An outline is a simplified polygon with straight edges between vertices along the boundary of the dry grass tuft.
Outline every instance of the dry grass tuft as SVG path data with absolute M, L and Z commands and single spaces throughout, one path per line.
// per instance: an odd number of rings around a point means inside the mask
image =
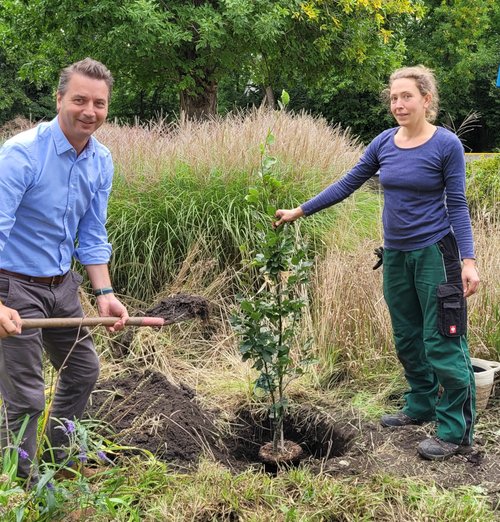
M 359 245 L 357 250 L 351 253 L 342 251 L 332 244 L 323 258 L 317 261 L 312 292 L 314 296 L 311 308 L 311 313 L 314 326 L 314 339 L 319 358 L 326 364 L 324 371 L 333 375 L 337 374 L 358 375 L 363 366 L 372 366 L 373 360 L 391 356 L 392 337 L 389 317 L 382 294 L 381 271 L 372 271 L 375 258 L 371 254 L 378 243 L 367 241 Z
M 353 251 L 347 252 L 333 245 L 328 248 L 324 257 L 317 260 L 312 290 L 313 298 L 311 312 L 315 344 L 320 360 L 325 363 L 324 369 L 327 379 L 329 373 L 333 377 L 360 376 L 360 372 L 369 368 L 373 369 L 384 358 L 394 359 L 391 325 L 382 290 L 382 270 L 372 271 L 376 257 L 371 254 L 378 244 L 372 241 L 364 241 Z M 500 319 L 500 226 L 492 224 L 474 223 L 474 233 L 477 246 L 478 264 L 482 281 L 479 293 L 469 299 L 469 339 L 472 354 L 478 357 L 498 359 L 500 355 L 500 340 L 498 327 Z
M 246 113 L 238 112 L 203 122 L 186 122 L 170 124 L 162 120 L 149 124 L 125 127 L 114 124 L 106 124 L 98 132 L 98 138 L 111 149 L 120 174 L 128 180 L 143 179 L 159 180 L 168 172 L 174 172 L 181 165 L 187 165 L 196 176 L 208 176 L 214 172 L 230 175 L 234 172 L 253 172 L 257 169 L 260 156 L 259 147 L 270 128 L 277 138 L 271 150 L 285 167 L 293 171 L 293 178 L 298 182 L 305 181 L 312 171 L 336 176 L 354 164 L 361 154 L 362 147 L 348 133 L 337 127 L 331 127 L 324 119 L 304 114 L 296 114 L 260 108 Z
M 468 299 L 469 327 L 469 339 L 472 356 L 500 361 L 500 223 L 482 222 L 474 225 L 474 237 L 476 245 L 477 264 L 481 282 L 478 293 Z
M 18 116 L 13 119 L 7 122 L 4 125 L 0 126 L 0 142 L 1 142 L 21 132 L 29 129 L 36 125 L 36 123 L 26 118 Z

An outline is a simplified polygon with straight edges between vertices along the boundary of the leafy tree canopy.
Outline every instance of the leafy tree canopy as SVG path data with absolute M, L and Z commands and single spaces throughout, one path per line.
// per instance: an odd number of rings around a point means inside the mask
M 495 86 L 496 72 L 500 62 L 500 2 L 496 0 L 425 0 L 426 14 L 422 20 L 409 26 L 407 39 L 408 49 L 407 62 L 412 63 L 423 63 L 435 70 L 439 83 L 441 103 L 441 120 L 456 127 L 473 111 L 481 114 L 481 129 L 469 137 L 470 146 L 474 146 L 481 142 L 488 148 L 500 148 L 500 101 L 499 90 Z
M 118 92 L 125 98 L 133 93 L 159 101 L 165 93 L 180 92 L 182 109 L 191 115 L 200 116 L 214 112 L 218 85 L 221 79 L 237 70 L 248 74 L 248 80 L 271 86 L 279 78 L 292 82 L 325 84 L 332 90 L 348 80 L 369 84 L 387 72 L 387 68 L 396 61 L 401 48 L 401 31 L 408 18 L 422 13 L 417 0 L 232 0 L 97 0 L 91 3 L 81 0 L 3 0 L 0 13 L 5 22 L 2 31 L 2 45 L 12 62 L 18 64 L 21 76 L 40 85 L 54 83 L 59 68 L 87 55 L 101 60 L 111 68 L 117 77 Z

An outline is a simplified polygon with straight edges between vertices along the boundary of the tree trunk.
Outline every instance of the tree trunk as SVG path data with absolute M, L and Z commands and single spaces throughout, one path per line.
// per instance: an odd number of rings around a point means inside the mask
M 196 120 L 205 120 L 216 115 L 217 111 L 217 97 L 218 85 L 215 80 L 210 80 L 198 79 L 197 86 L 200 92 L 199 94 L 195 94 L 187 90 L 181 91 L 180 96 L 180 103 L 181 119 Z
M 276 103 L 274 93 L 272 88 L 269 84 L 265 89 L 265 94 L 261 104 L 261 106 L 265 107 L 266 106 L 272 109 L 276 109 Z

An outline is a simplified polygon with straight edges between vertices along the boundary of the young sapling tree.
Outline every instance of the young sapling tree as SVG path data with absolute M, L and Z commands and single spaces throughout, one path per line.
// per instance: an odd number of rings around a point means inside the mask
M 239 311 L 232 318 L 232 325 L 240 340 L 239 348 L 243 359 L 253 361 L 253 366 L 259 373 L 254 386 L 270 399 L 269 412 L 273 434 L 272 443 L 261 447 L 261 459 L 275 462 L 293 460 L 301 450 L 300 446 L 284 440 L 284 422 L 289 406 L 286 390 L 292 380 L 303 374 L 305 365 L 312 361 L 308 353 L 310 344 L 307 340 L 292 358 L 292 348 L 298 344 L 302 311 L 307 304 L 304 295 L 312 263 L 308 260 L 306 247 L 300 236 L 297 224 L 286 224 L 278 229 L 272 226 L 280 197 L 284 195 L 284 185 L 275 168 L 277 161 L 268 151 L 276 138 L 269 129 L 264 143 L 260 147 L 260 163 L 255 184 L 250 188 L 245 199 L 251 207 L 258 231 L 258 242 L 248 264 L 258 280 L 253 281 L 254 294 L 239 299 Z M 284 108 L 288 102 L 288 95 L 284 90 L 279 107 Z

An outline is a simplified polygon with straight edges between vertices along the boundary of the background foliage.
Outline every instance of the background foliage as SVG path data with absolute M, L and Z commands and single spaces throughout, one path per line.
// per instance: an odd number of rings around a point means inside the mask
M 274 105 L 274 93 L 285 89 L 291 94 L 292 108 L 324 116 L 328 121 L 349 127 L 366 143 L 391 122 L 378 96 L 391 70 L 401 65 L 423 63 L 435 69 L 440 83 L 443 103 L 441 122 L 458 126 L 470 111 L 480 112 L 480 129 L 468 135 L 468 146 L 476 150 L 493 150 L 500 146 L 500 95 L 494 84 L 500 53 L 500 4 L 494 0 L 306 0 L 178 0 L 166 2 L 158 0 L 97 0 L 91 3 L 75 0 L 3 0 L 0 10 L 0 124 L 19 114 L 36 120 L 53 116 L 52 96 L 60 68 L 87 55 L 100 59 L 110 67 L 117 80 L 111 116 L 128 121 L 152 119 L 161 115 L 172 120 L 182 115 L 198 118 L 263 103 Z

